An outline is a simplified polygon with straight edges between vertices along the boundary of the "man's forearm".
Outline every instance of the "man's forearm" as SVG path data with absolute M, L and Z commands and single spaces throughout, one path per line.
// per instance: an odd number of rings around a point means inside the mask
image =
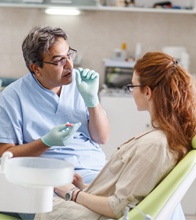
M 105 112 L 100 104 L 97 105 L 97 106 L 93 108 L 89 108 L 89 113 L 90 117 L 89 124 L 89 131 L 92 139 L 96 142 L 100 144 L 103 144 L 107 142 L 109 137 L 109 133 L 110 127 L 109 129 L 109 124 L 106 113 Z
M 38 139 L 38 140 L 22 145 L 18 145 L 10 144 L 0 143 L 0 157 L 5 151 L 9 151 L 12 152 L 14 157 L 25 156 L 39 156 L 48 149 L 48 146 L 45 145 L 41 140 L 42 139 Z

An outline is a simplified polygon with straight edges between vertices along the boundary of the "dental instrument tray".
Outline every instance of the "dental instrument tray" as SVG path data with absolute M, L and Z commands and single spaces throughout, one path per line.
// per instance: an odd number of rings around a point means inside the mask
M 5 175 L 6 179 L 12 183 L 17 184 L 31 186 L 37 186 L 39 187 L 44 186 L 59 186 L 64 185 L 68 183 L 71 183 L 73 179 L 73 174 L 74 170 L 73 165 L 65 161 L 56 159 L 49 158 L 35 157 L 18 157 L 14 158 L 11 158 L 6 161 L 5 166 Z

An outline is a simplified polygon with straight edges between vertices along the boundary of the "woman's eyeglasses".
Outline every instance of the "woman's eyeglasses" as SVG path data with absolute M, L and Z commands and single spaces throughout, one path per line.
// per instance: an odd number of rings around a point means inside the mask
M 127 87 L 128 91 L 133 92 L 134 87 L 141 87 L 141 85 L 134 85 L 131 83 L 127 85 Z
M 62 57 L 59 59 L 55 61 L 51 62 L 49 62 L 43 61 L 43 63 L 49 64 L 57 66 L 65 66 L 67 62 L 67 60 L 71 60 L 73 61 L 75 59 L 77 52 L 78 51 L 70 47 L 67 55 Z

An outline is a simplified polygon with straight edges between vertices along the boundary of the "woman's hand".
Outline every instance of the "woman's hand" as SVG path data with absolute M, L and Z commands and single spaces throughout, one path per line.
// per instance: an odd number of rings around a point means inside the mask
M 75 186 L 81 190 L 82 190 L 88 185 L 84 184 L 82 176 L 78 175 L 80 174 L 75 173 L 73 177 L 73 182 L 72 182 Z
M 76 186 L 77 187 L 80 189 L 75 189 L 75 191 L 73 193 L 71 200 L 90 209 L 91 210 L 98 213 L 109 217 L 115 219 L 117 218 L 114 213 L 109 203 L 108 197 L 99 196 L 95 195 L 92 195 L 86 192 L 79 190 L 82 190 L 88 185 L 84 184 L 82 177 L 79 174 L 75 173 L 74 176 L 73 180 L 73 184 L 68 184 L 64 186 L 60 187 L 55 187 L 54 190 L 57 195 L 65 199 L 65 194 Z
M 60 197 L 65 199 L 65 194 L 76 186 L 72 185 L 74 184 L 67 184 L 67 185 L 59 187 L 55 187 L 54 190 L 55 193 Z

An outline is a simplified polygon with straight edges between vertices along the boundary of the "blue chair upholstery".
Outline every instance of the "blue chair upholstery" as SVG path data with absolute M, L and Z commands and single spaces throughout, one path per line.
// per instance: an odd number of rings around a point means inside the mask
M 17 81 L 17 78 L 5 77 L 0 77 L 0 80 L 2 80 L 2 86 L 3 88 L 7 86 L 11 83 L 15 81 L 16 79 Z

